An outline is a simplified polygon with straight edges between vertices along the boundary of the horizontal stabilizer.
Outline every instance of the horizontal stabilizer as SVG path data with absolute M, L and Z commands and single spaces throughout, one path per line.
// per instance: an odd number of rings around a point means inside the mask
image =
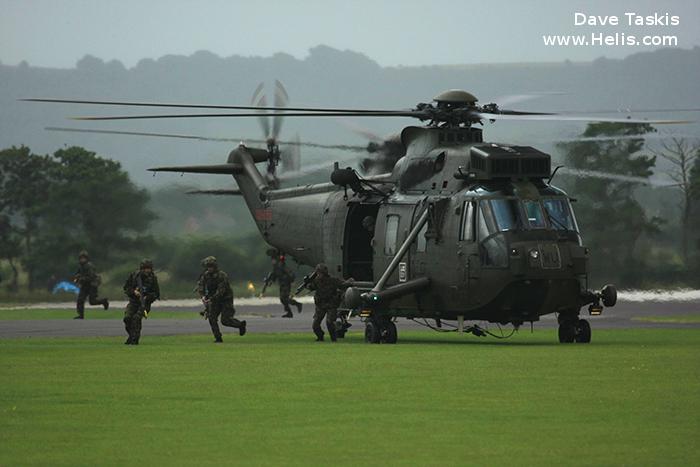
M 230 175 L 239 174 L 243 172 L 242 166 L 240 164 L 230 163 L 225 164 L 211 165 L 174 166 L 150 168 L 149 171 L 156 172 L 167 172 L 190 173 L 215 174 L 223 174 Z
M 228 195 L 233 196 L 242 195 L 242 192 L 238 189 L 215 189 L 211 190 L 197 190 L 187 191 L 186 194 L 197 195 L 207 195 L 224 196 Z

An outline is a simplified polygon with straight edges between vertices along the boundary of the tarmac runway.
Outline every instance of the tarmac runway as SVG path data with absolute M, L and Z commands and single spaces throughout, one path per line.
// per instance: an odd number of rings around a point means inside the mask
M 700 320 L 687 321 L 689 317 L 695 318 L 700 315 L 700 297 L 691 296 L 681 300 L 653 301 L 633 298 L 621 301 L 613 308 L 606 309 L 602 316 L 588 317 L 582 312 L 582 316 L 590 320 L 592 329 L 627 328 L 700 328 Z M 125 334 L 122 321 L 118 319 L 107 319 L 91 320 L 89 316 L 101 313 L 101 307 L 86 308 L 86 320 L 59 319 L 35 320 L 0 320 L 0 339 L 38 337 L 84 337 L 121 336 Z M 249 333 L 310 332 L 313 313 L 313 304 L 306 297 L 304 311 L 290 319 L 281 317 L 282 307 L 272 299 L 239 300 L 236 305 L 236 318 L 247 320 Z M 197 319 L 150 319 L 143 322 L 143 335 L 210 334 L 208 322 Z M 158 309 L 185 313 L 197 313 L 202 307 L 192 300 L 155 303 L 152 313 L 158 313 Z M 398 318 L 397 325 L 400 334 L 403 329 L 432 331 L 409 320 Z M 555 315 L 547 315 L 534 324 L 534 328 L 555 328 L 557 324 Z M 351 331 L 361 330 L 365 327 L 358 318 L 353 318 Z M 47 303 L 16 307 L 17 308 L 48 308 Z M 53 304 L 51 308 L 72 308 L 71 304 Z M 652 318 L 673 319 L 677 322 L 647 321 Z M 223 333 L 237 333 L 237 330 L 221 326 Z M 117 309 L 124 304 L 116 302 L 112 305 Z M 487 327 L 489 323 L 477 322 L 481 327 Z M 528 330 L 529 322 L 522 327 Z

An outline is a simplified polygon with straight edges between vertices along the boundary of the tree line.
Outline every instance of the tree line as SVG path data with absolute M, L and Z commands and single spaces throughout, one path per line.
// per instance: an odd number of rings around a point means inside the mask
M 0 260 L 4 263 L 2 283 L 10 290 L 18 290 L 20 271 L 26 274 L 26 286 L 30 289 L 42 288 L 53 278 L 66 278 L 74 268 L 78 251 L 86 248 L 99 265 L 125 273 L 144 255 L 151 258 L 175 280 L 190 281 L 198 274 L 200 258 L 212 254 L 221 255 L 235 280 L 255 280 L 261 278 L 269 265 L 263 241 L 255 234 L 234 240 L 227 233 L 227 238 L 183 238 L 177 234 L 166 237 L 153 237 L 150 230 L 157 213 L 149 208 L 149 191 L 135 185 L 119 163 L 80 147 L 62 148 L 49 155 L 34 154 L 27 146 L 0 150 Z M 656 131 L 648 124 L 596 123 L 588 125 L 582 136 L 589 139 L 560 144 L 558 148 L 567 168 L 613 175 L 609 177 L 587 177 L 557 176 L 554 183 L 563 186 L 575 201 L 574 206 L 584 241 L 591 251 L 591 279 L 594 283 L 615 282 L 622 287 L 700 285 L 700 147 L 695 140 L 676 139 L 665 140 L 656 151 L 648 149 L 644 136 Z M 671 168 L 666 175 L 674 182 L 663 188 L 651 188 L 640 182 L 652 176 L 658 159 L 665 159 Z M 664 216 L 651 215 L 645 204 L 646 200 L 663 199 Z M 667 219 L 678 219 L 671 226 Z

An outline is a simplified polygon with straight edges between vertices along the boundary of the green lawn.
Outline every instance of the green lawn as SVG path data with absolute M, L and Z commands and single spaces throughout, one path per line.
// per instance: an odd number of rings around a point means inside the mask
M 76 310 L 54 309 L 0 309 L 0 321 L 7 320 L 35 320 L 58 319 L 71 319 L 77 315 Z M 196 312 L 170 311 L 154 308 L 147 319 L 204 319 Z M 85 313 L 86 319 L 122 319 L 124 315 L 124 309 L 115 307 L 105 311 L 100 307 L 96 307 L 91 309 L 87 307 Z
M 338 345 L 312 343 L 308 334 L 254 334 L 239 338 L 231 334 L 223 345 L 210 344 L 210 336 L 143 337 L 140 347 L 121 346 L 122 338 L 43 339 L 0 340 L 0 465 L 164 465 L 281 464 L 312 465 L 408 464 L 421 465 L 700 465 L 700 451 L 693 446 L 700 435 L 700 330 L 596 330 L 591 345 L 555 345 L 555 330 L 525 332 L 506 342 L 449 334 L 404 332 L 398 345 L 365 345 L 357 332 Z
M 677 315 L 667 316 L 638 317 L 633 317 L 632 320 L 637 321 L 656 323 L 686 324 L 700 323 L 700 313 L 696 314 Z

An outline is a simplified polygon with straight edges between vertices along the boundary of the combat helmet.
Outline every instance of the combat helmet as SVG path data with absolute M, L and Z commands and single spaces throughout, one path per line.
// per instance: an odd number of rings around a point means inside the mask
M 323 263 L 318 263 L 315 269 L 316 273 L 327 275 L 329 275 L 329 271 L 327 266 Z
M 212 256 L 208 256 L 201 261 L 202 266 L 206 268 L 211 267 L 218 267 L 218 265 L 216 257 Z
M 89 256 L 87 251 L 83 249 L 79 252 L 78 259 L 82 258 L 80 257 L 86 257 L 84 258 L 89 259 Z
M 153 261 L 149 259 L 143 259 L 138 267 L 142 270 L 147 268 L 152 269 L 153 269 Z

